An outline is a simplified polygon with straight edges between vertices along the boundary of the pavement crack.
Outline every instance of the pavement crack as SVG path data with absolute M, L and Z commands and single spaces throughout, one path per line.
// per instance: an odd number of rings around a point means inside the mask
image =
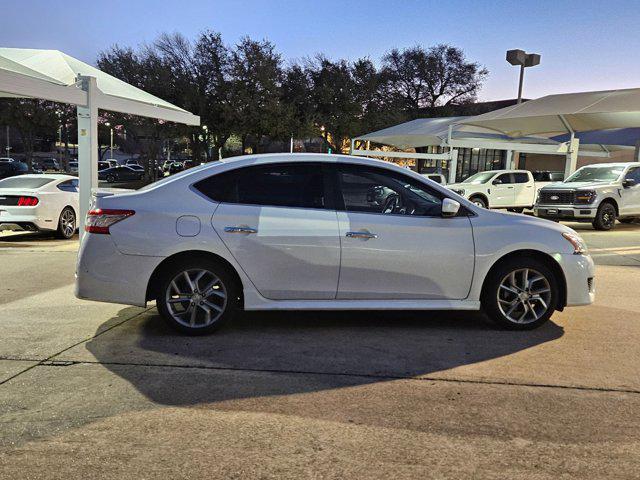
M 45 358 L 38 361 L 34 364 L 5 379 L 0 381 L 0 386 L 39 366 L 45 366 L 49 365 L 54 366 L 59 362 L 52 360 L 56 357 L 79 345 L 90 341 L 109 331 L 122 325 L 142 315 L 152 309 L 154 307 L 149 307 L 108 327 L 103 329 L 91 336 L 83 339 Z M 66 360 L 59 363 L 68 363 Z M 70 365 L 77 363 L 71 361 Z M 15 359 L 7 359 L 10 360 L 19 361 Z
M 603 393 L 617 393 L 640 394 L 640 390 L 631 388 L 599 387 L 580 385 L 574 385 L 528 382 L 520 382 L 510 381 L 455 378 L 446 378 L 426 376 L 417 377 L 413 376 L 384 374 L 373 374 L 353 372 L 326 372 L 310 370 L 271 369 L 233 367 L 224 367 L 201 365 L 185 365 L 137 362 L 114 362 L 79 360 L 69 360 L 57 362 L 40 362 L 39 366 L 101 365 L 155 368 L 182 369 L 255 373 L 267 373 L 289 375 L 330 376 L 353 378 L 368 378 L 378 380 L 393 380 L 441 382 L 454 383 L 504 386 L 557 389 L 585 391 Z

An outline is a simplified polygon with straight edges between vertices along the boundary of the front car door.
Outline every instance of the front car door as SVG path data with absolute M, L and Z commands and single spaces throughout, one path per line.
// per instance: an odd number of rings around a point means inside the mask
M 515 201 L 515 193 L 513 175 L 510 173 L 502 173 L 492 180 L 490 199 L 490 207 L 502 207 L 513 206 Z
M 386 169 L 361 165 L 337 164 L 335 175 L 338 214 L 342 252 L 340 275 L 337 299 L 465 299 L 470 289 L 474 266 L 474 247 L 471 223 L 466 215 L 450 218 L 441 217 L 441 200 L 445 195 L 414 178 Z
M 214 229 L 261 295 L 268 299 L 283 300 L 308 299 L 335 299 L 340 263 L 340 242 L 336 212 L 333 205 L 333 194 L 327 194 L 325 169 L 320 163 L 298 162 L 296 163 L 277 163 L 244 167 L 218 174 L 196 184 L 196 188 L 209 197 L 220 202 L 213 215 L 212 222 Z
M 625 215 L 629 215 L 640 216 L 640 167 L 631 167 L 625 175 L 624 179 L 631 179 L 635 180 L 636 184 L 632 186 L 625 188 L 622 193 L 625 197 L 623 203 L 620 214 Z

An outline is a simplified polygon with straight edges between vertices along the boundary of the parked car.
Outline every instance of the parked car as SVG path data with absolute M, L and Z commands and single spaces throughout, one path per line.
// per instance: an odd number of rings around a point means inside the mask
M 4 159 L 0 159 L 0 179 L 5 178 L 12 177 L 18 175 L 23 175 L 29 173 L 28 165 L 26 163 L 7 158 L 2 158 Z
M 140 166 L 140 165 L 137 159 L 128 159 L 125 161 L 125 165 L 129 166 L 133 166 L 135 165 Z
M 56 231 L 58 238 L 71 238 L 77 229 L 78 195 L 78 179 L 72 176 L 59 174 L 42 174 L 34 175 L 30 174 L 0 180 L 0 228 L 11 230 L 42 231 Z
M 162 163 L 162 168 L 163 172 L 168 173 L 170 167 L 173 162 L 174 161 L 169 160 L 165 160 L 163 164 Z
M 616 219 L 624 223 L 630 223 L 640 218 L 640 162 L 631 163 L 611 163 L 586 166 L 579 169 L 562 182 L 550 184 L 541 190 L 534 210 L 535 216 L 555 220 L 566 220 L 592 223 L 593 227 L 598 230 L 609 230 L 614 228 Z
M 386 162 L 349 156 L 309 154 L 252 155 L 203 165 L 124 194 L 98 190 L 88 217 L 77 266 L 76 295 L 80 298 L 142 306 L 154 299 L 161 314 L 172 326 L 191 335 L 212 331 L 231 319 L 238 310 L 407 309 L 423 310 L 442 309 L 484 310 L 497 323 L 509 329 L 534 329 L 566 306 L 590 304 L 594 298 L 594 264 L 578 234 L 566 226 L 542 220 L 483 209 L 442 186 L 427 181 L 420 175 Z M 367 192 L 380 187 L 392 190 L 399 199 L 386 207 L 370 200 Z
M 436 173 L 428 173 L 424 174 L 421 174 L 425 177 L 442 185 L 446 185 L 447 181 L 444 175 Z
M 70 161 L 68 164 L 68 171 L 70 174 L 74 174 L 77 175 L 78 173 L 78 162 L 76 161 Z M 98 162 L 98 165 L 100 165 L 100 162 Z M 100 168 L 100 167 L 101 166 L 97 167 Z
M 564 172 L 546 171 L 532 171 L 532 175 L 535 182 L 560 182 L 564 180 Z
M 169 175 L 172 175 L 176 173 L 180 172 L 184 170 L 184 164 L 180 162 L 173 162 L 169 167 Z
M 143 179 L 145 173 L 128 166 L 118 166 L 114 167 L 111 167 L 98 171 L 98 179 L 103 180 L 109 183 L 139 180 Z
M 107 169 L 112 167 L 112 165 L 107 161 L 98 161 L 98 171 L 106 170 Z
M 33 162 L 36 165 L 43 171 L 61 171 L 60 166 L 56 158 L 45 158 L 43 159 L 38 159 Z
M 485 208 L 504 208 L 521 213 L 525 208 L 533 208 L 538 190 L 551 182 L 535 182 L 532 173 L 526 170 L 495 170 L 480 172 L 459 183 L 447 185 L 449 189 L 466 198 L 478 206 Z

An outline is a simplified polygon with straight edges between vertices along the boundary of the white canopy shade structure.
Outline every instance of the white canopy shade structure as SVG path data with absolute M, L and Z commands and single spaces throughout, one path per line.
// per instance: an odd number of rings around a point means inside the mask
M 82 235 L 85 217 L 90 204 L 92 190 L 97 187 L 98 136 L 97 131 L 98 109 L 153 118 L 190 125 L 200 125 L 200 118 L 187 111 L 107 74 L 87 64 L 56 50 L 0 48 L 0 97 L 19 97 L 36 98 L 76 105 L 78 112 L 78 162 L 80 193 L 80 231 Z
M 621 128 L 640 127 L 640 88 L 631 89 L 551 95 L 461 120 L 460 125 L 484 128 L 511 137 L 538 136 L 551 136 L 568 133 Z
M 369 141 L 381 144 L 394 146 L 398 148 L 403 149 L 430 146 L 446 145 L 449 134 L 449 127 L 471 117 L 457 116 L 459 117 L 447 117 L 425 118 L 416 119 L 357 137 L 353 140 L 360 141 Z

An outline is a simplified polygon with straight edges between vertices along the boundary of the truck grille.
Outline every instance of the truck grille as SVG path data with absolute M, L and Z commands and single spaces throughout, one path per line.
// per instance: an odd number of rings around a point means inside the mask
M 541 190 L 539 196 L 539 204 L 562 204 L 564 205 L 573 204 L 575 192 L 573 191 L 555 191 Z

